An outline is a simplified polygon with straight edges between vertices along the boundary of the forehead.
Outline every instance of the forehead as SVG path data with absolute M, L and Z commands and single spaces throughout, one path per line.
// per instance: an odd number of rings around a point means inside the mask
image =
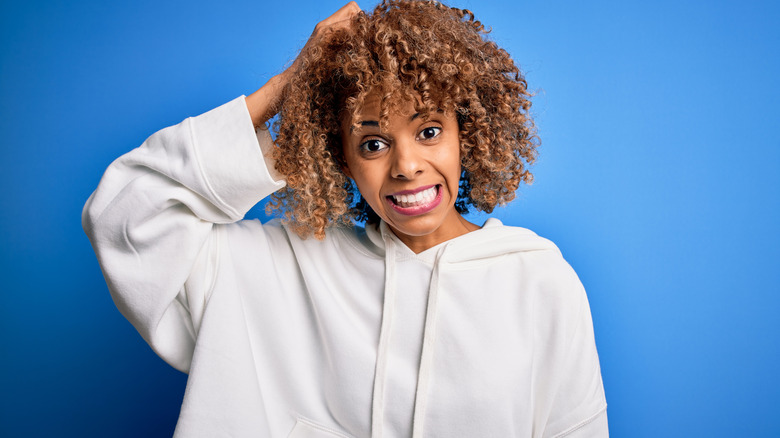
M 367 124 L 363 122 L 377 122 L 376 124 L 372 123 L 370 125 L 378 125 L 382 120 L 382 107 L 384 103 L 387 117 L 390 118 L 398 116 L 410 116 L 415 113 L 415 106 L 410 98 L 404 96 L 405 93 L 397 91 L 391 94 L 385 94 L 380 88 L 373 88 L 366 94 L 361 101 L 359 95 L 354 95 L 347 99 L 345 99 L 339 114 L 340 126 L 342 134 L 349 134 L 358 131 L 361 126 Z
M 410 116 L 416 112 L 415 105 L 411 98 L 406 98 L 400 94 L 395 94 L 385 97 L 385 104 L 389 116 Z M 382 93 L 375 91 L 371 91 L 365 98 L 361 107 L 357 108 L 358 117 L 379 117 L 382 110 Z M 418 104 L 422 102 L 417 96 Z

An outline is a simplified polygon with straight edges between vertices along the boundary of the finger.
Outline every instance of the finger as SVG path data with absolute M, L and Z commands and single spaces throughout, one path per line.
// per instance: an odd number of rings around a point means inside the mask
M 329 17 L 322 21 L 320 24 L 323 27 L 330 27 L 335 25 L 344 23 L 352 18 L 358 13 L 360 12 L 360 8 L 355 1 L 352 1 L 343 6 Z

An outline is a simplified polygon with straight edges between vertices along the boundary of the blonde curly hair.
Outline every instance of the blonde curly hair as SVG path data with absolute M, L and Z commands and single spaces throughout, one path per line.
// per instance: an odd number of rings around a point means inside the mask
M 459 125 L 462 172 L 456 207 L 460 213 L 468 211 L 468 205 L 489 213 L 495 206 L 512 200 L 520 182 L 531 183 L 532 175 L 526 167 L 535 161 L 538 143 L 534 123 L 529 113 L 531 96 L 524 77 L 507 52 L 485 38 L 488 32 L 470 11 L 445 6 L 438 2 L 419 0 L 384 0 L 369 14 L 362 12 L 356 15 L 348 29 L 337 31 L 323 43 L 307 49 L 298 56 L 299 70 L 285 91 L 285 98 L 273 127 L 276 134 L 275 167 L 287 179 L 287 187 L 273 194 L 266 210 L 283 212 L 283 222 L 301 237 L 324 238 L 326 227 L 364 219 L 371 224 L 379 219 L 361 197 L 354 183 L 342 170 L 346 165 L 342 148 L 341 121 L 349 117 L 354 126 L 368 94 L 378 92 L 380 96 L 380 126 L 386 127 L 388 114 L 404 102 L 414 101 L 415 109 L 423 118 L 436 111 L 455 113 Z

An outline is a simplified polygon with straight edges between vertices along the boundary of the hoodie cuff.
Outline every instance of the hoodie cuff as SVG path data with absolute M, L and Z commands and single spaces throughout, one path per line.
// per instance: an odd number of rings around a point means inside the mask
M 273 142 L 267 130 L 256 134 L 243 95 L 225 104 L 201 115 L 191 119 L 192 136 L 199 167 L 216 204 L 235 220 L 241 219 L 250 208 L 267 196 L 287 185 L 282 177 L 273 170 L 273 160 L 264 156 L 269 156 L 273 148 Z
M 273 149 L 275 145 L 268 128 L 262 127 L 255 128 L 256 137 L 264 158 L 266 168 L 271 178 L 276 182 L 285 182 L 285 177 L 275 169 L 275 161 L 273 157 Z

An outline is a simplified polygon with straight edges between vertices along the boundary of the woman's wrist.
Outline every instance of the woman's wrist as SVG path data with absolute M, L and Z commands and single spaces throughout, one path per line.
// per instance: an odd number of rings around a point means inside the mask
M 253 123 L 255 127 L 261 127 L 278 112 L 280 106 L 283 100 L 283 96 L 291 75 L 289 69 L 271 78 L 258 90 L 246 97 L 246 103 Z

